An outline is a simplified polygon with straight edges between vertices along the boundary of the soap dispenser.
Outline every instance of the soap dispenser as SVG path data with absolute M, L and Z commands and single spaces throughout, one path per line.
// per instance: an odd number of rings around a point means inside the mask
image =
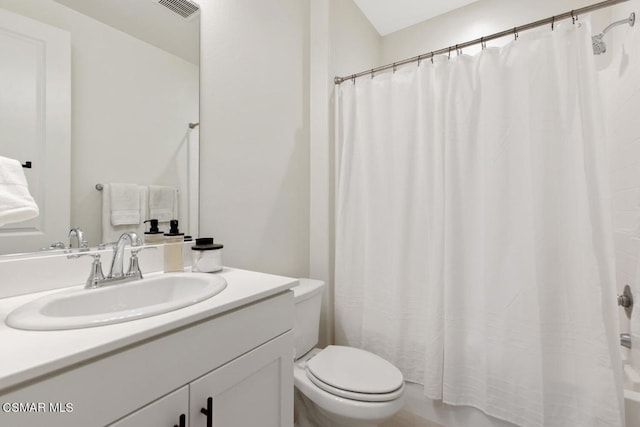
M 159 230 L 158 223 L 158 219 L 150 219 L 143 222 L 145 223 L 150 222 L 150 229 L 144 233 L 144 244 L 160 244 L 164 243 L 164 233 Z
M 170 231 L 164 234 L 164 272 L 184 272 L 183 250 L 184 233 L 179 233 L 178 220 L 170 220 Z

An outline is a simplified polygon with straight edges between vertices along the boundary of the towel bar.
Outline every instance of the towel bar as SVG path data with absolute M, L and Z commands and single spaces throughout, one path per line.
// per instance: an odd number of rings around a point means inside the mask
M 99 183 L 95 185 L 96 190 L 98 191 L 102 191 L 104 189 L 104 185 Z M 177 188 L 178 193 L 180 192 L 179 188 L 178 190 Z

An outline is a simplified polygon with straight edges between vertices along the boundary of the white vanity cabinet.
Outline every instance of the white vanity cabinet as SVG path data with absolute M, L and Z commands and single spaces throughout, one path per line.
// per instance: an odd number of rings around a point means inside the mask
M 85 361 L 79 353 L 76 361 L 69 368 L 46 374 L 35 380 L 0 392 L 0 404 L 32 402 L 46 406 L 42 411 L 0 411 L 0 426 L 24 427 L 83 427 L 112 425 L 116 427 L 180 427 L 180 415 L 185 414 L 184 426 L 244 427 L 248 426 L 275 427 L 293 426 L 293 292 L 286 291 L 202 320 L 140 340 L 129 336 L 129 345 Z M 63 331 L 59 338 L 73 340 L 73 331 Z M 126 323 L 103 328 L 127 328 Z M 209 417 L 201 411 L 208 407 Z M 55 411 L 58 407 L 72 410 Z
M 228 363 L 184 387 L 158 400 L 114 423 L 109 427 L 194 427 L 198 426 L 207 427 L 213 426 L 240 427 L 252 426 L 271 427 L 291 426 L 293 413 L 288 401 L 293 385 L 289 375 L 280 375 L 285 370 L 289 370 L 291 357 L 290 332 L 273 340 Z
M 190 384 L 190 426 L 207 427 L 215 426 L 236 427 L 258 426 L 263 427 L 293 426 L 293 409 L 287 400 L 294 387 L 292 376 L 282 375 L 283 371 L 291 369 L 292 352 L 289 346 L 291 336 L 283 336 L 265 344 L 260 348 L 248 353 Z
M 189 387 L 185 386 L 163 397 L 141 409 L 110 425 L 110 427 L 171 427 L 175 426 L 180 427 L 188 427 L 188 415 L 187 410 L 189 403 Z

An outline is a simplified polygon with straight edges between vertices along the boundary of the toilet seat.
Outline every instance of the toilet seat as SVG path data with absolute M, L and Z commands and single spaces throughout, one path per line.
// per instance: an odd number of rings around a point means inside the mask
M 336 346 L 328 346 L 308 361 L 306 368 L 307 377 L 318 387 L 329 393 L 343 398 L 367 402 L 381 402 L 394 400 L 402 395 L 404 386 L 403 377 L 400 371 L 390 363 L 376 355 L 366 351 L 350 347 Z

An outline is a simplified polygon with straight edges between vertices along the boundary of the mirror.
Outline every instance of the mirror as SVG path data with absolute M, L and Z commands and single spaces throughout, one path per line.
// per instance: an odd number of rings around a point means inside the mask
M 7 239 L 0 232 L 0 254 L 37 251 L 57 239 L 68 244 L 67 233 L 70 227 L 78 227 L 84 230 L 87 241 L 92 247 L 102 242 L 102 193 L 95 186 L 111 183 L 135 183 L 143 186 L 154 185 L 176 187 L 179 195 L 178 215 L 181 232 L 197 235 L 198 127 L 190 128 L 189 123 L 198 123 L 199 69 L 199 12 L 196 5 L 194 14 L 180 7 L 171 11 L 158 0 L 0 0 L 0 12 L 8 14 L 4 22 L 19 18 L 67 32 L 70 40 L 70 104 L 69 153 L 56 153 L 69 161 L 69 188 L 46 188 L 47 194 L 70 193 L 70 210 L 64 232 L 43 245 L 35 242 L 26 248 L 18 247 L 15 240 Z M 0 144 L 0 155 L 33 162 L 33 168 L 25 171 L 31 189 L 31 178 L 45 170 L 65 165 L 63 160 L 47 166 L 47 157 L 55 157 L 49 152 L 41 153 L 41 147 L 32 148 L 28 139 L 22 138 L 16 148 L 8 148 L 9 144 Z M 186 5 L 195 4 L 189 0 L 170 3 Z M 8 225 L 1 228 L 10 232 L 14 229 Z M 22 102 L 17 97 L 6 102 Z M 29 240 L 26 235 L 20 242 Z

